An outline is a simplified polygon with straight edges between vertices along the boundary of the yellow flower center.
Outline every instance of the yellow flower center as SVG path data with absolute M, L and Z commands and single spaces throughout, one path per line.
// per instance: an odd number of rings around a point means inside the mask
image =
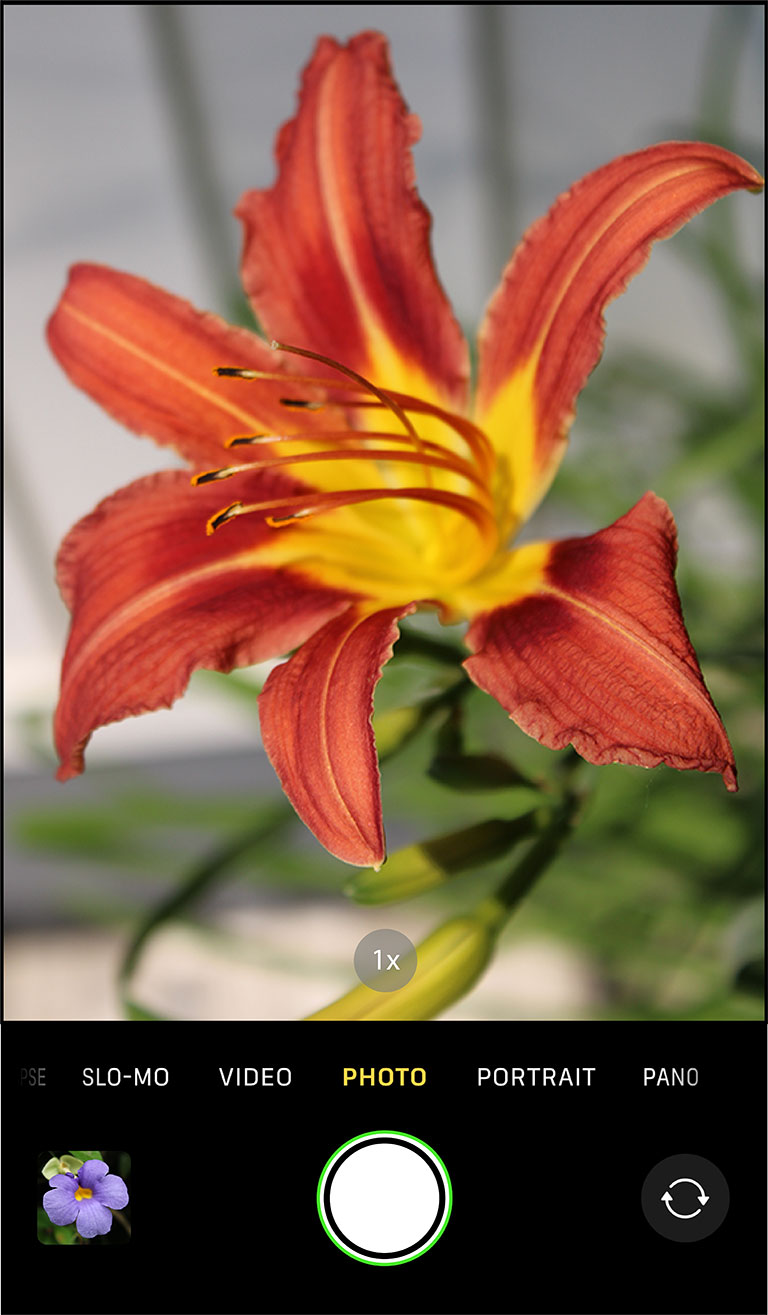
M 258 515 L 273 529 L 290 526 L 300 531 L 259 549 L 259 559 L 276 565 L 315 566 L 326 584 L 372 595 L 383 603 L 421 600 L 439 603 L 445 615 L 462 612 L 463 585 L 487 571 L 503 549 L 504 517 L 498 511 L 507 501 L 494 451 L 487 435 L 467 418 L 416 396 L 385 390 L 332 359 L 307 350 L 272 343 L 274 348 L 314 360 L 342 375 L 341 379 L 220 367 L 217 374 L 246 379 L 277 379 L 297 387 L 306 397 L 281 399 L 285 408 L 340 413 L 340 427 L 275 434 L 238 435 L 227 441 L 227 448 L 264 446 L 265 458 L 198 474 L 192 482 L 199 485 L 261 470 L 289 468 L 300 478 L 303 465 L 310 467 L 312 487 L 295 495 L 254 502 L 234 501 L 208 520 L 208 534 L 240 515 Z M 316 530 L 313 520 L 323 515 L 323 525 Z
M 75 1193 L 75 1200 L 79 1201 L 92 1198 L 93 1193 L 92 1190 L 79 1185 Z

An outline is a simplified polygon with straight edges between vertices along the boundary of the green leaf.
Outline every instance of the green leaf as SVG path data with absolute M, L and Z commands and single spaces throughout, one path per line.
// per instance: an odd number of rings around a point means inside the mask
M 53 1233 L 53 1226 L 42 1206 L 38 1206 L 37 1211 L 37 1235 L 39 1242 L 45 1245 L 56 1245 Z
M 54 1233 L 55 1240 L 58 1245 L 70 1245 L 77 1244 L 78 1240 L 78 1234 L 76 1229 L 76 1225 L 74 1223 L 64 1226 L 55 1226 Z
M 481 791 L 521 786 L 534 789 L 539 788 L 502 756 L 495 754 L 473 754 L 454 753 L 435 755 L 428 769 L 428 775 L 434 780 L 451 789 Z

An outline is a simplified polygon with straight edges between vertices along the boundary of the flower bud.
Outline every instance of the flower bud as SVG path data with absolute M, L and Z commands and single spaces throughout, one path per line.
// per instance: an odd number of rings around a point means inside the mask
M 414 1021 L 431 1019 L 463 996 L 475 985 L 491 959 L 498 930 L 503 921 L 503 910 L 490 899 L 472 914 L 453 918 L 437 929 L 417 947 L 417 969 L 411 980 L 396 992 L 378 992 L 364 985 L 359 986 L 329 1006 L 310 1016 L 307 1021 Z
M 54 1157 L 48 1161 L 41 1171 L 46 1180 L 50 1180 L 55 1175 L 69 1173 L 76 1176 L 83 1163 L 83 1160 L 71 1155 L 64 1155 L 60 1157 Z
M 61 1172 L 68 1172 L 76 1175 L 83 1166 L 84 1160 L 77 1156 L 70 1154 L 66 1154 L 60 1157 L 60 1162 L 62 1167 Z
M 419 707 L 400 707 L 385 711 L 375 716 L 373 725 L 377 750 L 380 757 L 384 757 L 398 749 L 416 729 L 421 719 L 421 713 Z
M 535 813 L 531 812 L 513 820 L 489 819 L 482 823 L 414 845 L 405 847 L 391 855 L 380 870 L 364 869 L 353 875 L 344 892 L 358 903 L 373 904 L 399 901 L 414 897 L 447 882 L 454 874 L 480 866 L 502 856 L 518 841 L 529 838 L 537 830 Z

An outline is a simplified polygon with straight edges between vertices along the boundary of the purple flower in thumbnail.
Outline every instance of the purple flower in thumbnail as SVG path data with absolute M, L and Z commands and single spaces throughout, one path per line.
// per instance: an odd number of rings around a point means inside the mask
M 129 1199 L 127 1188 L 122 1178 L 109 1172 L 109 1167 L 105 1162 L 95 1159 L 84 1162 L 76 1177 L 68 1173 L 54 1175 L 50 1180 L 52 1190 L 47 1191 L 43 1198 L 43 1207 L 49 1218 L 55 1225 L 64 1225 L 76 1222 L 77 1231 L 82 1237 L 89 1238 L 108 1233 L 113 1221 L 111 1210 L 125 1206 Z

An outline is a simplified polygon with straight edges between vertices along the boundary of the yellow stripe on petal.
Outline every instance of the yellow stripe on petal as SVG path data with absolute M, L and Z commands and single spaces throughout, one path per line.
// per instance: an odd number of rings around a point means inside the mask
M 545 581 L 529 595 L 476 617 L 465 638 L 474 655 L 463 663 L 472 681 L 498 701 L 521 728 L 546 746 L 558 750 L 570 744 L 591 763 L 625 762 L 648 768 L 663 764 L 676 768 L 720 773 L 728 790 L 737 789 L 733 752 L 707 690 L 685 627 L 675 585 L 676 533 L 671 511 L 661 499 L 648 492 L 632 510 L 602 532 L 552 545 Z
M 550 541 L 536 544 L 526 545 L 512 551 L 501 554 L 496 563 L 462 589 L 457 588 L 452 595 L 452 601 L 461 614 L 472 617 L 517 601 L 540 590 L 546 584 L 546 572 L 554 546 Z
M 348 605 L 348 596 L 326 589 L 321 582 L 283 570 L 272 570 L 259 560 L 259 545 L 271 543 L 274 536 L 264 524 L 234 524 L 212 538 L 204 534 L 205 519 L 215 508 L 217 485 L 192 488 L 185 471 L 174 471 L 148 476 L 109 498 L 70 532 L 58 555 L 58 579 L 63 596 L 74 615 L 62 671 L 61 694 L 55 720 L 55 736 L 63 780 L 82 771 L 84 746 L 94 729 L 130 715 L 170 706 L 185 688 L 193 670 L 202 667 L 223 671 L 286 653 Z M 285 480 L 266 473 L 251 478 L 268 492 L 286 488 Z
M 763 181 L 751 166 L 725 149 L 704 143 L 667 142 L 618 158 L 577 182 L 528 230 L 508 266 L 489 307 L 479 337 L 477 420 L 493 434 L 496 450 L 508 453 L 516 515 L 529 515 L 551 481 L 559 463 L 579 392 L 601 356 L 605 330 L 603 310 L 645 265 L 654 241 L 671 236 L 688 220 L 722 196 L 739 188 L 755 190 Z
M 380 867 L 385 857 L 378 765 L 371 722 L 374 690 L 398 637 L 397 620 L 414 610 L 409 606 L 372 612 L 361 605 L 349 609 L 315 632 L 289 660 L 273 669 L 258 700 L 263 744 L 286 794 L 301 818 L 331 853 L 352 865 Z
M 191 304 L 139 278 L 98 265 L 82 264 L 72 267 L 67 286 L 47 326 L 48 345 L 71 379 L 117 420 L 160 443 L 172 445 L 190 462 L 207 466 L 219 461 L 223 445 L 237 430 L 281 431 L 291 420 L 279 402 L 285 384 L 273 379 L 250 388 L 239 380 L 215 375 L 216 367 L 235 365 L 259 372 L 274 369 L 275 359 L 267 344 L 254 333 L 228 325 L 214 315 L 196 310 Z M 323 416 L 302 416 L 302 427 L 324 428 Z
M 182 371 L 171 366 L 164 357 L 155 350 L 148 350 L 72 305 L 64 304 L 61 308 L 62 314 L 70 316 L 94 337 L 95 343 L 100 337 L 107 344 L 109 349 L 135 358 L 138 363 L 137 369 L 145 368 L 163 377 L 169 386 L 180 386 L 186 389 L 201 403 L 232 416 L 232 421 L 247 428 L 257 428 L 263 421 L 256 412 L 247 410 L 221 396 L 221 390 L 206 386 L 209 375 L 205 375 L 206 383 L 192 376 L 189 371 Z M 94 345 L 92 352 L 97 355 L 97 349 Z
M 328 37 L 321 38 L 304 73 L 298 113 L 282 130 L 277 142 L 278 180 L 270 190 L 246 192 L 235 212 L 245 225 L 243 280 L 259 320 L 276 339 L 318 349 L 364 373 L 376 372 L 383 387 L 395 387 L 414 361 L 444 405 L 461 405 L 466 397 L 467 353 L 463 336 L 435 272 L 430 247 L 430 218 L 414 186 L 411 149 L 421 133 L 417 118 L 409 114 L 393 78 L 386 41 L 379 33 L 363 32 L 343 45 Z
M 496 454 L 495 495 L 502 539 L 509 539 L 526 519 L 531 507 L 535 506 L 544 490 L 542 486 L 548 481 L 547 472 L 542 470 L 537 451 L 538 431 L 535 398 L 535 378 L 540 354 L 537 350 L 526 363 L 517 368 L 506 383 L 498 389 L 487 411 L 478 418 L 478 422 L 490 440 Z

